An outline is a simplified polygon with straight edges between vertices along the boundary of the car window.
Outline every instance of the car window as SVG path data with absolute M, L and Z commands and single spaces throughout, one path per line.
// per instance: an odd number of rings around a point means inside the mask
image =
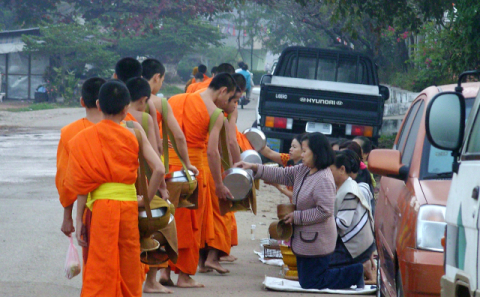
M 479 113 L 477 113 L 475 121 L 473 125 L 472 130 L 469 137 L 467 146 L 466 153 L 480 153 L 480 120 Z
M 414 150 L 416 142 L 417 142 L 417 137 L 419 130 L 421 121 L 423 117 L 424 104 L 422 99 L 420 103 L 419 107 L 412 125 L 408 134 L 404 149 L 402 153 L 402 164 L 406 165 L 410 165 Z
M 298 64 L 297 74 L 297 78 L 310 79 L 315 79 L 315 75 L 316 57 L 300 57 Z
M 418 109 L 420 101 L 417 101 L 412 107 L 407 115 L 404 119 L 405 124 L 402 126 L 402 130 L 400 132 L 400 137 L 396 146 L 396 150 L 402 151 L 406 137 L 407 137 L 409 129 L 416 113 Z
M 326 59 L 320 58 L 318 62 L 317 73 L 317 80 L 328 81 L 335 81 L 336 61 L 337 60 L 331 59 Z

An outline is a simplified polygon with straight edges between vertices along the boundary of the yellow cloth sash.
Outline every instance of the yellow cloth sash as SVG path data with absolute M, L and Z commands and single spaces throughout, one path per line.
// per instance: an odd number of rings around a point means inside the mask
M 130 185 L 121 183 L 103 183 L 95 190 L 88 195 L 86 206 L 92 211 L 93 203 L 97 200 L 106 199 L 120 201 L 137 201 L 137 196 L 136 191 L 135 184 Z

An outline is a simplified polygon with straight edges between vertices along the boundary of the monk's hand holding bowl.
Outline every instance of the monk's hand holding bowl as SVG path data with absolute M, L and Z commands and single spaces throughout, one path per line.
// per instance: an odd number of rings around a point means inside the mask
M 189 171 L 191 171 L 196 175 L 200 174 L 199 173 L 198 169 L 194 166 L 192 165 L 188 165 L 186 166 Z
M 294 212 L 292 212 L 287 214 L 286 214 L 283 219 L 286 224 L 293 224 L 294 218 Z
M 216 185 L 215 188 L 215 192 L 218 198 L 222 200 L 227 200 L 227 198 L 234 199 L 234 198 L 230 191 L 225 185 L 221 184 L 222 185 Z

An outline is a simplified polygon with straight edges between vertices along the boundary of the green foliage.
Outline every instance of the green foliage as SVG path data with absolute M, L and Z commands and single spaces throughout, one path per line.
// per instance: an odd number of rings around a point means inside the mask
M 419 33 L 424 37 L 414 48 L 416 54 L 411 57 L 411 61 L 415 64 L 418 75 L 418 80 L 427 85 L 450 83 L 455 82 L 457 76 L 465 70 L 480 69 L 480 3 L 476 2 L 473 3 L 467 0 L 455 1 L 455 10 L 451 9 L 448 15 L 448 21 L 445 26 L 439 25 L 433 22 L 426 23 Z
M 35 103 L 26 107 L 16 108 L 11 108 L 7 109 L 7 111 L 14 112 L 23 112 L 30 111 L 43 110 L 50 109 L 59 108 L 59 106 L 53 103 Z
M 140 56 L 153 57 L 158 59 L 165 63 L 177 63 L 187 54 L 192 52 L 196 46 L 202 48 L 212 45 L 216 47 L 221 45 L 220 42 L 221 36 L 218 28 L 213 26 L 207 21 L 196 19 L 190 19 L 186 21 L 178 19 L 165 18 L 160 29 L 142 36 L 132 37 L 124 37 L 119 39 L 116 51 L 120 56 Z
M 93 25 L 81 25 L 76 23 L 51 25 L 48 26 L 44 23 L 40 28 L 41 36 L 35 36 L 23 35 L 22 40 L 26 45 L 24 51 L 27 53 L 39 53 L 51 58 L 52 64 L 45 74 L 45 79 L 49 84 L 48 88 L 57 96 L 64 97 L 66 104 L 75 99 L 73 93 L 78 81 L 77 78 L 82 75 L 111 77 L 112 73 L 111 68 L 119 57 L 108 50 L 109 43 L 100 32 L 99 28 Z
M 160 90 L 160 94 L 161 92 L 164 96 L 165 97 L 170 97 L 179 94 L 184 93 L 184 89 L 177 87 L 179 86 L 174 85 L 164 84 Z
M 381 149 L 392 149 L 396 138 L 396 134 L 392 135 L 381 135 L 381 136 L 378 140 L 378 148 Z

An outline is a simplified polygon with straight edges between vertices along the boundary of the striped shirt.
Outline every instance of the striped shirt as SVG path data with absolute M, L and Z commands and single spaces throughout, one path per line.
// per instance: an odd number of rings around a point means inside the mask
M 336 196 L 336 188 L 331 170 L 327 168 L 310 175 L 310 168 L 302 164 L 292 167 L 282 168 L 265 166 L 259 165 L 255 178 L 260 178 L 268 182 L 282 184 L 288 186 L 293 186 L 293 202 L 296 206 L 294 213 L 294 234 L 292 238 L 292 249 L 295 254 L 301 256 L 319 256 L 329 254 L 334 251 L 337 236 L 335 220 L 333 215 Z

